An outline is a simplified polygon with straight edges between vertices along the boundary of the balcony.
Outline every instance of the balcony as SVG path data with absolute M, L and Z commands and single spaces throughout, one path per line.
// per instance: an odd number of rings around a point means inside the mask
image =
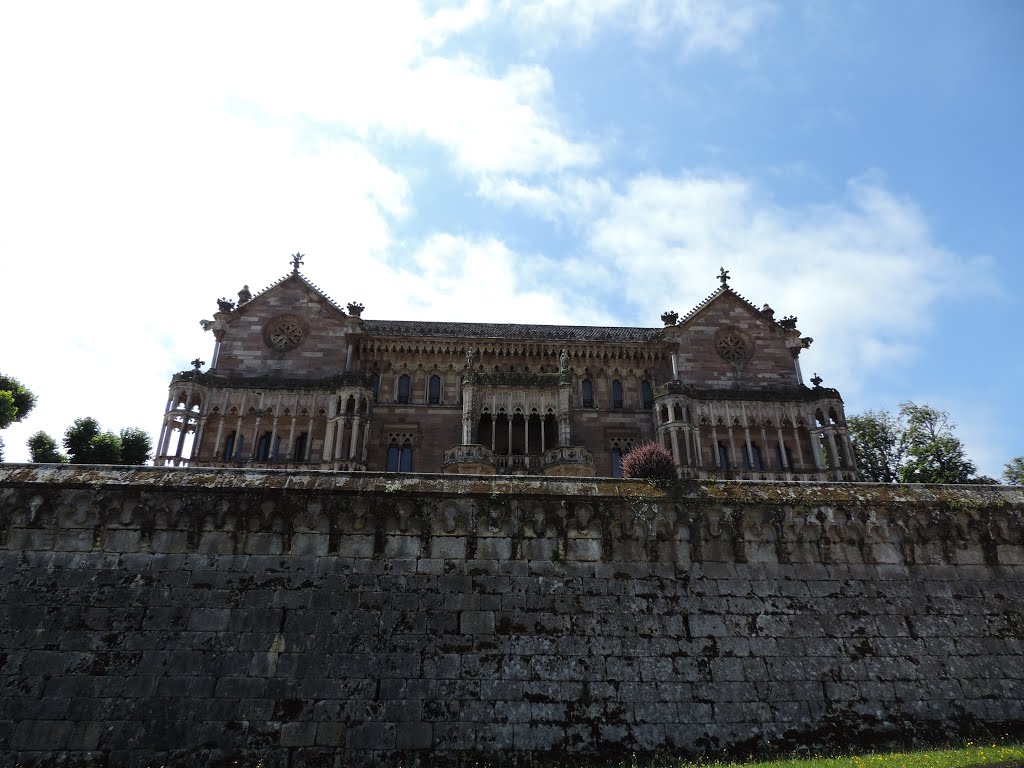
M 457 445 L 444 451 L 442 465 L 442 472 L 453 474 L 547 475 L 552 476 L 580 476 L 589 477 L 595 474 L 593 454 L 581 446 L 560 447 L 552 448 L 539 455 L 496 454 L 486 447 L 478 444 Z

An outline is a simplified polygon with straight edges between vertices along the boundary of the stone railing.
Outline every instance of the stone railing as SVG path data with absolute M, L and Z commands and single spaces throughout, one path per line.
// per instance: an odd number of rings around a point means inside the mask
M 543 474 L 569 476 L 593 476 L 595 472 L 594 454 L 583 446 L 560 446 L 547 450 L 542 454 L 540 464 Z

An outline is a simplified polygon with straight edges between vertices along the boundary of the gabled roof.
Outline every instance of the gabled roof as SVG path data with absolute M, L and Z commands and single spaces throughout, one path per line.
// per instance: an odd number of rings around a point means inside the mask
M 442 322 L 387 320 L 363 320 L 363 330 L 367 335 L 384 336 L 417 336 L 538 340 L 637 342 L 649 342 L 661 338 L 662 328 L 582 326 Z
M 294 271 L 287 274 L 256 293 L 252 297 L 249 301 L 235 308 L 236 311 L 248 306 L 258 299 L 279 286 L 293 279 L 299 282 L 322 298 L 338 311 L 342 316 L 346 314 L 345 310 L 321 289 L 298 271 Z
M 684 316 L 678 320 L 678 326 L 684 326 L 720 298 L 727 295 L 734 297 L 751 312 L 768 323 L 786 329 L 778 320 L 769 317 L 759 308 L 742 295 L 733 290 L 727 285 L 723 285 L 700 302 Z

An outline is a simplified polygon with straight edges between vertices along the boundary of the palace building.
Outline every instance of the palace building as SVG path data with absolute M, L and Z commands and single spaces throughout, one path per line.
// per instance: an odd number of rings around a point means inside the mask
M 364 318 L 362 304 L 340 306 L 301 273 L 302 254 L 294 255 L 291 272 L 256 295 L 243 287 L 236 302 L 220 299 L 213 319 L 200 322 L 216 339 L 209 370 L 201 359 L 172 379 L 157 450 L 157 465 L 225 466 L 363 471 L 532 475 L 621 476 L 621 458 L 640 442 L 657 441 L 671 451 L 681 477 L 807 480 L 857 480 L 857 472 L 840 394 L 815 377 L 805 386 L 798 356 L 813 340 L 799 335 L 795 317 L 778 318 L 768 305 L 758 308 L 729 287 L 729 273 L 721 269 L 718 288 L 687 314 L 663 313 L 661 327 L 611 327 L 409 321 Z

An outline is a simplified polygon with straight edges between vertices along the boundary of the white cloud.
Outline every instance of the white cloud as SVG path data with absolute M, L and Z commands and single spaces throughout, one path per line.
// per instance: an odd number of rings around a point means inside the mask
M 887 365 L 908 365 L 915 353 L 912 339 L 928 330 L 942 298 L 992 290 L 986 263 L 969 261 L 935 244 L 924 218 L 911 201 L 899 199 L 879 185 L 859 179 L 849 182 L 847 199 L 813 207 L 783 208 L 763 198 L 754 184 L 739 177 L 686 176 L 680 177 L 646 176 L 632 180 L 590 230 L 590 251 L 579 263 L 604 266 L 617 277 L 625 296 L 636 306 L 686 310 L 717 287 L 713 277 L 721 264 L 732 272 L 732 287 L 757 305 L 769 302 L 779 315 L 798 314 L 800 329 L 817 340 L 804 359 L 845 389 L 855 390 L 870 372 Z M 594 268 L 595 291 L 606 273 Z M 653 317 L 638 322 L 654 323 Z
M 682 51 L 692 54 L 716 51 L 732 54 L 741 50 L 754 32 L 774 12 L 773 4 L 760 0 L 737 0 L 710 2 L 706 0 L 501 0 L 501 7 L 518 25 L 531 33 L 535 45 L 550 47 L 560 43 L 567 32 L 579 44 L 584 44 L 605 30 L 629 30 L 643 42 L 655 42 L 667 39 L 678 39 Z
M 544 220 L 557 224 L 567 220 L 576 226 L 591 220 L 607 206 L 614 196 L 610 182 L 601 178 L 592 179 L 579 176 L 559 176 L 548 184 L 529 184 L 514 178 L 486 176 L 479 181 L 477 191 L 482 197 L 509 207 L 521 207 Z

